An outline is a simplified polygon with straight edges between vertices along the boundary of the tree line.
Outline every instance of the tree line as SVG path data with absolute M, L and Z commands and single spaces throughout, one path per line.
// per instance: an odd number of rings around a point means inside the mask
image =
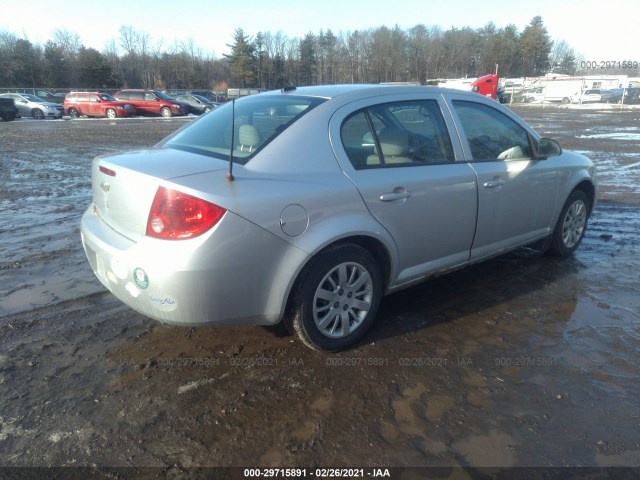
M 102 52 L 84 46 L 76 34 L 65 29 L 57 29 L 44 45 L 35 44 L 8 31 L 0 31 L 0 87 L 90 88 L 95 89 L 136 88 L 180 89 L 203 88 L 222 91 L 229 87 L 279 88 L 286 85 L 302 85 L 352 83 L 412 82 L 425 83 L 428 79 L 474 77 L 494 72 L 497 64 L 501 77 L 539 76 L 549 72 L 576 74 L 580 58 L 565 41 L 555 42 L 551 39 L 541 17 L 537 15 L 521 32 L 512 24 L 500 28 L 491 22 L 478 30 L 467 27 L 444 30 L 440 27 L 420 24 L 408 29 L 385 26 L 336 34 L 329 29 L 307 34 L 302 38 L 289 38 L 284 33 L 260 32 L 252 37 L 239 28 L 234 33 L 229 53 L 217 58 L 205 53 L 190 39 L 166 46 L 160 41 L 153 41 L 149 34 L 129 26 L 120 26 L 118 38 L 108 42 Z

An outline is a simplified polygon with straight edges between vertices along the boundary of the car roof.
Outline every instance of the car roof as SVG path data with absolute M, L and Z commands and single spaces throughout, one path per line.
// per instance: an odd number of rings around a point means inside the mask
M 408 93 L 452 93 L 464 95 L 469 95 L 475 98 L 479 95 L 470 91 L 427 86 L 390 85 L 378 84 L 345 84 L 341 85 L 329 85 L 317 86 L 293 87 L 280 90 L 265 92 L 259 95 L 269 95 L 286 94 L 318 97 L 330 99 L 346 96 L 350 96 L 355 99 L 360 98 L 365 98 L 370 96 L 399 94 Z

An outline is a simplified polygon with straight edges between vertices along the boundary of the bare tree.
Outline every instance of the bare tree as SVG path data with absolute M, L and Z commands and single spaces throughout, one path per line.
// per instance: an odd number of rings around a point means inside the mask
M 555 42 L 552 49 L 549 57 L 550 67 L 553 72 L 570 75 L 575 74 L 577 69 L 576 54 L 574 50 L 565 40 L 560 40 L 562 41 Z

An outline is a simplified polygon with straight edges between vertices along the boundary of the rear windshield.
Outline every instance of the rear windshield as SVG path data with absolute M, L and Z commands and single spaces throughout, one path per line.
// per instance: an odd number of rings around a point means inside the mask
M 284 95 L 253 95 L 222 105 L 176 133 L 159 144 L 160 147 L 179 149 L 227 160 L 231 152 L 233 137 L 233 158 L 236 163 L 244 164 L 295 121 L 326 100 L 325 99 Z

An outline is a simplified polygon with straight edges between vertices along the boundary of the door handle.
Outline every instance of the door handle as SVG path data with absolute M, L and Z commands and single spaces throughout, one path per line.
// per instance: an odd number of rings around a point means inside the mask
M 502 178 L 498 177 L 494 177 L 494 179 L 486 182 L 482 185 L 486 188 L 494 188 L 504 186 L 505 182 Z
M 378 198 L 384 202 L 388 202 L 400 200 L 407 199 L 411 197 L 411 193 L 403 189 L 397 189 L 392 192 L 383 194 Z

